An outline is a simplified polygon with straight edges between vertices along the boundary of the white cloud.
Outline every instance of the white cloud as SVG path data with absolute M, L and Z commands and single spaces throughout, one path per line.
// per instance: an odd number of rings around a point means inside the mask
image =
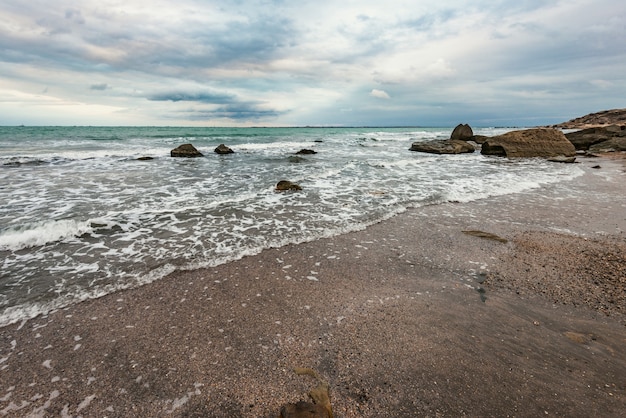
M 0 85 L 11 86 L 12 113 L 23 123 L 49 123 L 53 114 L 44 114 L 41 98 L 28 96 L 48 86 L 58 102 L 77 104 L 76 109 L 101 109 L 101 124 L 120 123 L 119 113 L 110 109 L 132 109 L 133 124 L 196 124 L 207 123 L 255 124 L 360 124 L 430 124 L 449 113 L 452 120 L 471 120 L 472 115 L 492 115 L 494 120 L 507 118 L 513 108 L 517 118 L 539 116 L 560 106 L 559 113 L 574 116 L 597 103 L 602 110 L 622 101 L 626 93 L 626 54 L 621 41 L 626 38 L 626 4 L 608 0 L 582 0 L 575 2 L 545 2 L 441 0 L 428 6 L 397 0 L 383 3 L 372 0 L 339 2 L 327 0 L 293 2 L 273 1 L 270 14 L 267 0 L 245 0 L 234 2 L 179 0 L 175 9 L 167 0 L 86 0 L 79 2 L 60 0 L 55 2 L 4 0 L 0 5 Z M 93 124 L 98 112 L 76 112 L 74 124 Z M 221 106 L 214 114 L 207 110 L 208 102 L 220 102 L 208 92 L 221 94 Z M 394 100 L 362 101 L 366 90 L 373 98 Z M 181 111 L 182 107 L 199 109 L 197 113 Z M 0 115 L 0 123 L 10 123 L 5 114 Z
M 382 99 L 390 99 L 390 97 L 388 93 L 383 90 L 373 89 L 372 90 L 370 93 L 370 96 Z
M 591 85 L 601 89 L 608 89 L 614 87 L 614 84 L 610 81 L 599 79 L 595 79 L 589 81 Z

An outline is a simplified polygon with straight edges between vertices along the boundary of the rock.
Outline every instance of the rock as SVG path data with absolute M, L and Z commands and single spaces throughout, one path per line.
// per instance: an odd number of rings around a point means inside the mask
M 231 154 L 235 152 L 230 148 L 224 145 L 225 144 L 220 144 L 219 146 L 215 148 L 214 152 L 218 154 Z
M 616 137 L 609 140 L 596 144 L 592 145 L 589 149 L 589 151 L 594 152 L 604 153 L 605 152 L 609 152 L 626 151 L 626 137 L 616 138 Z
M 282 407 L 280 417 L 283 418 L 302 418 L 306 417 L 319 418 L 332 418 L 334 417 L 330 400 L 329 387 L 328 383 L 321 378 L 317 372 L 309 368 L 294 367 L 294 372 L 299 375 L 307 375 L 317 379 L 318 385 L 309 392 L 309 396 L 313 402 L 312 403 L 301 401 L 295 404 L 287 404 Z
M 586 115 L 554 126 L 555 127 L 563 129 L 583 129 L 592 127 L 614 125 L 622 125 L 626 124 L 626 109 L 612 109 Z
M 137 160 L 140 161 L 149 161 L 154 159 L 153 157 L 147 156 L 141 156 L 143 157 L 138 157 Z
M 201 157 L 204 155 L 198 151 L 192 144 L 183 144 L 176 148 L 171 151 L 171 156 L 174 157 L 187 157 L 185 158 Z
M 482 144 L 489 138 L 488 136 L 480 135 L 475 135 L 470 139 L 473 141 L 477 143 L 478 144 Z
M 278 191 L 284 191 L 293 190 L 295 191 L 302 190 L 301 186 L 299 186 L 299 185 L 286 180 L 282 180 L 277 183 L 275 190 Z
M 289 162 L 292 163 L 300 163 L 306 161 L 306 159 L 302 157 L 296 156 L 290 156 L 288 159 Z
M 508 240 L 497 235 L 490 233 L 478 230 L 463 230 L 462 232 L 468 235 L 469 235 L 481 238 L 488 239 L 504 243 L 508 243 Z
M 564 163 L 573 163 L 576 161 L 576 157 L 569 157 L 561 156 L 557 156 L 555 157 L 551 157 L 547 159 L 547 160 L 551 162 Z
M 300 401 L 294 404 L 293 403 L 284 405 L 281 409 L 280 414 L 280 418 L 329 418 L 329 415 L 326 409 L 321 405 L 314 404 L 309 402 Z
M 450 139 L 453 140 L 464 140 L 462 141 L 472 140 L 473 135 L 474 136 L 472 128 L 467 124 L 458 124 L 454 129 L 451 135 Z
M 436 141 L 418 142 L 413 143 L 409 150 L 413 151 L 437 154 L 448 154 L 471 153 L 475 151 L 475 147 L 467 142 L 460 140 L 446 140 L 440 141 L 434 140 Z
M 317 152 L 313 150 L 309 149 L 302 149 L 295 154 L 300 155 L 308 155 L 317 154 Z
M 577 332 L 569 331 L 568 331 L 564 333 L 565 337 L 574 342 L 581 344 L 587 344 L 591 342 L 592 340 L 596 340 L 596 338 L 594 334 L 585 334 Z
M 528 157 L 550 157 L 563 156 L 570 157 L 575 155 L 575 148 L 562 132 L 558 130 L 547 128 L 536 128 L 532 129 L 513 131 L 487 139 L 482 145 L 481 154 L 488 155 L 505 156 L 509 158 Z
M 565 134 L 568 140 L 574 145 L 577 150 L 590 150 L 592 147 L 598 149 L 626 150 L 626 126 L 611 125 L 613 126 L 601 127 L 597 127 L 589 128 Z M 602 144 L 606 142 L 608 144 Z

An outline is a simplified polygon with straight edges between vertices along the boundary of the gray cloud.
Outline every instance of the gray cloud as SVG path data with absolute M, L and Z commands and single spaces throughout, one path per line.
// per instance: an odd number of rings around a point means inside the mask
M 92 84 L 90 87 L 91 90 L 94 90 L 103 91 L 109 88 L 109 85 L 106 83 L 101 83 L 99 84 Z
M 396 124 L 414 124 L 417 117 L 443 121 L 445 112 L 461 113 L 482 120 L 498 120 L 507 112 L 520 120 L 551 112 L 557 106 L 572 117 L 596 104 L 604 109 L 622 102 L 626 92 L 626 26 L 626 6 L 611 0 L 582 0 L 578 2 L 553 2 L 544 0 L 446 1 L 426 7 L 417 3 L 364 0 L 357 4 L 323 0 L 294 3 L 284 1 L 250 0 L 230 2 L 179 0 L 175 6 L 139 0 L 128 2 L 123 8 L 109 0 L 75 2 L 66 0 L 50 3 L 4 0 L 0 6 L 0 21 L 17 23 L 0 26 L 0 94 L 18 90 L 26 103 L 10 110 L 29 109 L 30 94 L 49 86 L 56 104 L 83 103 L 111 110 L 111 117 L 136 111 L 133 120 L 152 123 L 152 115 L 171 115 L 180 122 L 216 119 L 238 122 L 274 120 L 279 123 Z M 368 95 L 373 91 L 385 91 L 393 100 L 379 100 Z M 202 109 L 180 111 L 185 102 Z M 37 112 L 25 110 L 25 116 L 36 117 Z
M 152 94 L 147 96 L 147 99 L 153 101 L 173 101 L 171 102 L 188 101 L 215 104 L 225 104 L 232 103 L 237 101 L 236 97 L 232 95 L 224 93 L 204 92 L 171 91 L 169 92 L 161 92 Z
M 186 120 L 197 121 L 225 120 L 240 121 L 270 121 L 287 113 L 286 112 L 269 109 L 264 109 L 252 104 L 234 104 L 219 107 L 213 110 L 201 109 L 189 109 L 168 115 L 169 118 L 182 118 Z
M 226 93 L 207 91 L 193 91 L 181 90 L 177 91 L 160 92 L 147 95 L 147 99 L 151 101 L 192 102 L 199 104 L 206 105 L 218 105 L 218 107 L 210 109 L 190 109 L 177 113 L 178 116 L 182 115 L 189 120 L 198 120 L 227 119 L 236 121 L 249 120 L 264 120 L 270 118 L 274 118 L 285 114 L 288 112 L 275 110 L 261 102 L 253 102 L 242 100 L 235 95 Z

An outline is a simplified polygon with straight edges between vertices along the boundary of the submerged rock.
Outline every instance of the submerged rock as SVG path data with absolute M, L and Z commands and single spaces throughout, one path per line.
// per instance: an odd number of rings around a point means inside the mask
M 201 157 L 204 155 L 196 149 L 192 144 L 183 144 L 172 150 L 171 151 L 171 157 L 184 157 L 186 158 Z
M 288 190 L 297 191 L 302 190 L 301 186 L 297 184 L 290 181 L 284 180 L 282 180 L 277 183 L 275 190 L 278 191 L 290 191 Z
M 571 142 L 567 140 L 564 134 L 559 130 L 543 128 L 532 129 L 513 131 L 500 135 L 488 138 L 482 145 L 481 153 L 484 155 L 504 156 L 510 158 L 523 157 L 553 157 L 560 156 L 571 157 L 575 155 L 575 149 Z
M 409 150 L 413 151 L 437 154 L 448 154 L 471 153 L 475 152 L 475 147 L 471 144 L 462 140 L 454 140 L 439 140 L 423 142 L 414 142 Z
M 220 144 L 219 146 L 215 148 L 214 152 L 218 154 L 230 154 L 235 152 L 230 148 L 223 144 Z
M 504 243 L 508 243 L 508 240 L 499 236 L 495 234 L 490 233 L 478 230 L 463 230 L 462 232 L 468 235 L 469 235 L 481 238 L 488 239 Z
M 298 155 L 308 155 L 317 154 L 317 152 L 313 150 L 309 149 L 302 149 L 299 151 L 295 153 Z

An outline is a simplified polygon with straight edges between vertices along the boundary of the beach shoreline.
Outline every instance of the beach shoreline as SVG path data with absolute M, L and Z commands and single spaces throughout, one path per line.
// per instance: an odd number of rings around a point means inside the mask
M 311 367 L 328 382 L 335 417 L 418 416 L 618 416 L 626 407 L 626 315 L 620 294 L 606 294 L 607 286 L 619 286 L 626 253 L 626 168 L 623 153 L 601 158 L 581 158 L 582 177 L 538 189 L 466 203 L 451 203 L 416 208 L 361 231 L 301 244 L 270 249 L 241 260 L 208 269 L 177 272 L 154 283 L 82 303 L 25 322 L 0 328 L 0 416 L 222 416 L 277 417 L 282 404 L 304 400 L 316 381 L 293 373 L 293 367 Z M 591 291 L 584 275 L 598 275 L 605 281 Z M 502 240 L 468 234 L 463 231 L 485 231 Z

